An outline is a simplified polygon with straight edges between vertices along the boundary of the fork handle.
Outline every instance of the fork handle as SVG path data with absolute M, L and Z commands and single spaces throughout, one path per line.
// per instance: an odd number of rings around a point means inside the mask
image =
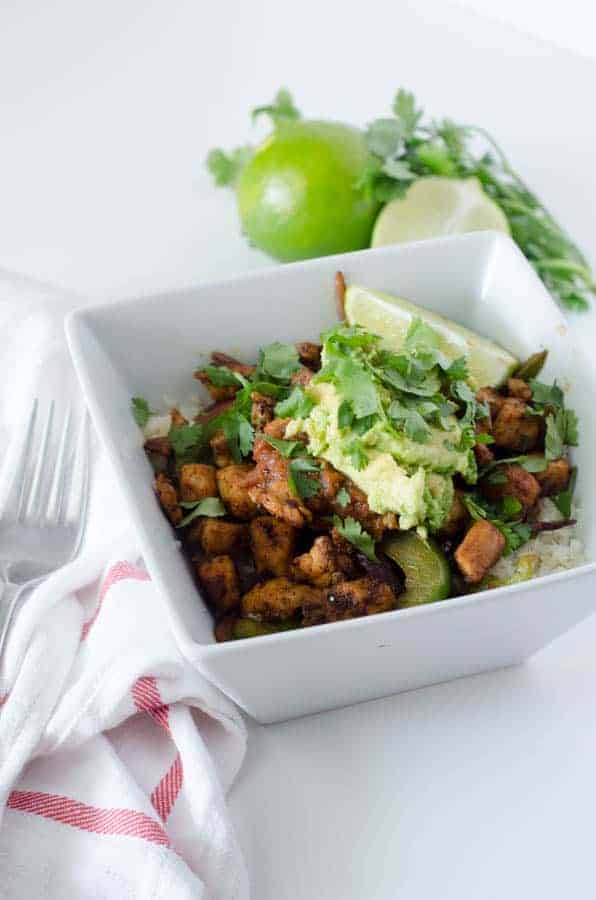
M 2 654 L 9 628 L 15 612 L 25 592 L 26 585 L 14 585 L 6 582 L 2 587 L 2 592 L 0 596 L 0 656 Z

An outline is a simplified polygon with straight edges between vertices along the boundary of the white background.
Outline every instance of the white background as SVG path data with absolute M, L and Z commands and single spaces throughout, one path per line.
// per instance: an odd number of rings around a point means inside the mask
M 184 284 L 265 264 L 239 237 L 232 196 L 213 189 L 202 165 L 212 145 L 233 146 L 252 137 L 246 112 L 286 83 L 306 113 L 363 123 L 387 109 L 397 85 L 413 88 L 431 113 L 484 124 L 502 140 L 514 162 L 596 259 L 594 95 L 596 64 L 438 0 L 359 4 L 263 0 L 216 4 L 185 0 L 105 0 L 100 5 L 72 0 L 0 0 L 0 265 L 55 282 L 95 299 Z M 230 799 L 252 877 L 255 900 L 489 900 L 594 896 L 593 813 L 596 803 L 596 622 L 592 619 L 523 666 L 270 728 L 252 727 L 247 763 Z M 594 13 L 580 0 L 560 5 L 469 0 L 467 5 L 596 57 Z M 576 336 L 594 333 L 594 315 L 576 325 Z

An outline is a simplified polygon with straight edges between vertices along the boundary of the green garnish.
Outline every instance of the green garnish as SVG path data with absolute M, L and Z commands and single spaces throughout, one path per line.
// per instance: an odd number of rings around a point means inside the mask
M 300 455 L 304 455 L 306 448 L 302 442 L 285 440 L 276 438 L 262 432 L 259 437 L 268 443 L 281 454 L 284 458 L 288 458 Z
M 210 382 L 214 385 L 219 387 L 226 386 L 232 386 L 237 387 L 240 385 L 245 386 L 249 383 L 245 377 L 226 366 L 205 366 L 202 370 L 207 376 Z
M 477 177 L 486 193 L 500 208 L 506 216 L 513 238 L 550 291 L 565 308 L 584 311 L 589 305 L 589 297 L 596 292 L 596 285 L 587 259 L 541 202 L 513 169 L 499 146 L 484 129 L 473 126 L 460 126 L 447 119 L 436 121 L 423 121 L 422 110 L 418 109 L 412 94 L 400 88 L 393 105 L 393 116 L 371 122 L 365 135 L 372 158 L 357 186 L 365 188 L 382 203 L 403 195 L 411 183 L 419 177 L 430 175 L 461 178 Z
M 140 428 L 144 428 L 149 418 L 152 413 L 146 400 L 141 397 L 132 397 L 131 402 L 134 420 Z
M 551 498 L 554 503 L 563 516 L 567 519 L 570 518 L 572 511 L 572 505 L 573 497 L 577 480 L 577 468 L 573 467 L 571 471 L 568 485 L 565 491 Z
M 273 103 L 257 107 L 252 110 L 251 116 L 253 121 L 263 115 L 267 115 L 271 120 L 273 125 L 277 128 L 282 122 L 293 121 L 301 118 L 301 114 L 294 104 L 292 96 L 287 89 L 281 88 L 276 94 Z
M 304 390 L 301 386 L 295 386 L 287 398 L 279 401 L 275 407 L 275 415 L 284 418 L 294 418 L 292 419 L 306 418 L 311 411 L 314 405 L 313 401 L 307 396 Z
M 346 453 L 355 468 L 359 471 L 363 470 L 369 463 L 369 458 L 361 439 L 355 437 L 346 448 Z
M 352 517 L 348 517 L 343 520 L 339 516 L 334 516 L 333 521 L 334 526 L 342 537 L 352 544 L 372 561 L 377 561 L 374 541 L 371 535 L 363 529 L 360 523 Z
M 479 496 L 471 493 L 465 493 L 462 498 L 470 514 L 474 520 L 484 519 L 491 522 L 504 536 L 506 543 L 503 555 L 507 556 L 521 547 L 532 537 L 532 528 L 523 522 L 507 522 L 499 515 L 495 506 Z M 511 511 L 512 506 L 503 502 L 504 514 L 508 506 Z M 504 500 L 515 498 L 504 498 Z
M 261 349 L 258 371 L 278 380 L 288 382 L 292 374 L 300 368 L 300 363 L 298 351 L 294 345 L 278 342 L 273 343 Z
M 176 528 L 181 528 L 187 525 L 196 518 L 200 516 L 213 517 L 220 517 L 227 514 L 225 507 L 219 497 L 208 497 L 197 501 L 185 501 L 178 504 L 183 508 L 192 510 L 182 520 Z
M 228 153 L 219 148 L 211 150 L 208 154 L 206 161 L 207 167 L 217 186 L 235 185 L 240 173 L 253 154 L 253 149 L 247 145 L 236 149 Z
M 191 449 L 202 448 L 205 442 L 205 428 L 199 424 L 184 424 L 182 425 L 171 425 L 168 436 L 172 449 L 177 456 L 185 456 Z
M 310 458 L 304 457 L 298 457 L 290 462 L 288 468 L 288 483 L 291 493 L 302 498 L 307 499 L 317 494 L 321 489 L 320 481 L 309 476 L 312 474 L 320 472 L 320 465 Z
M 345 487 L 341 487 L 337 493 L 335 499 L 338 504 L 343 508 L 347 507 L 351 502 L 351 497 L 349 493 Z

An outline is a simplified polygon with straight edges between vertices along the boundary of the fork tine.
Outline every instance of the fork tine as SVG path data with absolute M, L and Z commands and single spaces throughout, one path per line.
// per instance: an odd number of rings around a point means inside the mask
M 74 554 L 78 551 L 85 525 L 89 489 L 89 417 L 87 411 L 83 418 L 77 439 L 76 450 L 72 465 L 73 475 L 69 488 L 69 494 L 63 505 L 62 516 L 69 518 L 72 524 L 76 525 L 77 531 Z
M 27 424 L 24 443 L 21 449 L 20 456 L 13 480 L 13 491 L 16 487 L 17 492 L 16 513 L 18 516 L 26 494 L 27 486 L 26 476 L 29 462 L 32 452 L 33 437 L 36 421 L 38 409 L 38 399 L 35 398 L 32 405 L 31 410 Z
M 29 491 L 23 491 L 21 498 L 21 504 L 18 513 L 18 521 L 21 521 L 29 515 L 36 515 L 39 511 L 39 501 L 44 482 L 44 472 L 48 464 L 48 449 L 50 437 L 52 430 L 55 404 L 53 400 L 50 405 L 35 466 L 34 472 Z
M 68 405 L 65 417 L 59 446 L 54 469 L 54 474 L 50 490 L 48 496 L 46 516 L 48 520 L 55 520 L 59 518 L 62 506 L 65 489 L 66 477 L 68 465 L 68 460 L 67 455 L 71 437 L 72 405 Z

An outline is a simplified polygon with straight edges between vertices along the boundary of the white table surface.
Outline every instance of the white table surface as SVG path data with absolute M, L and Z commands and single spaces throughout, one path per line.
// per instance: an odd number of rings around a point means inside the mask
M 518 166 L 596 260 L 596 132 L 592 112 L 596 64 L 436 0 L 368 4 L 260 2 L 209 5 L 188 1 L 105 0 L 101 5 L 65 0 L 3 0 L 0 17 L 0 266 L 19 270 L 97 299 L 181 285 L 268 264 L 239 237 L 232 196 L 213 189 L 201 163 L 209 147 L 233 145 L 250 137 L 247 111 L 285 83 L 308 114 L 364 122 L 386 110 L 397 85 L 410 85 L 431 112 L 483 123 L 501 139 Z M 231 806 L 252 877 L 255 900 L 478 900 L 593 896 L 592 812 L 596 804 L 596 620 L 595 616 L 523 666 L 268 728 L 251 725 L 247 763 L 231 795 Z M 563 29 L 566 43 L 591 53 L 588 18 Z M 575 328 L 576 340 L 593 340 L 596 316 L 589 316 Z M 525 28 L 523 5 L 506 2 L 501 14 Z

